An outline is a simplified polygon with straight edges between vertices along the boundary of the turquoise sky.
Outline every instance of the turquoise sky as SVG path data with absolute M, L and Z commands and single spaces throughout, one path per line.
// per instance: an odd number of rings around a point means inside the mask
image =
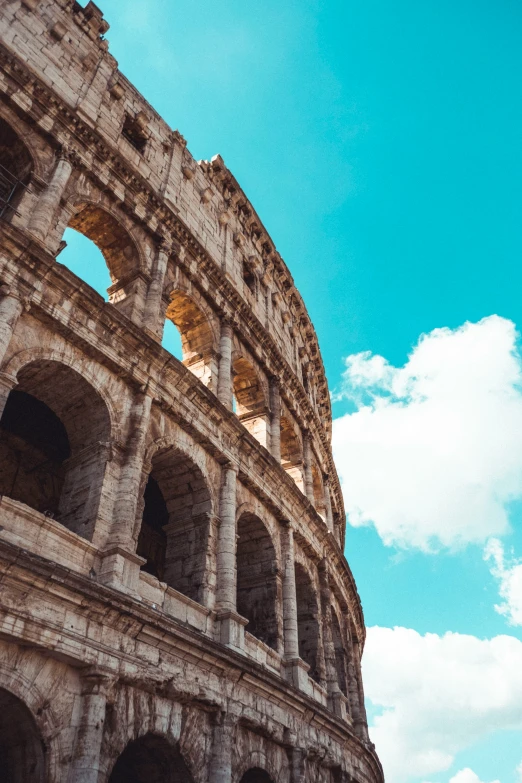
M 453 330 L 496 314 L 505 321 L 487 321 L 474 332 L 485 384 L 498 371 L 497 357 L 513 355 L 518 343 L 482 351 L 492 333 L 500 334 L 509 321 L 522 328 L 522 96 L 522 6 L 514 0 L 343 0 L 252 0 L 247 3 L 228 0 L 105 0 L 100 4 L 111 27 L 106 37 L 121 69 L 172 127 L 180 130 L 197 160 L 220 153 L 253 203 L 289 267 L 304 298 L 318 333 L 331 389 L 339 391 L 334 416 L 355 416 L 363 404 L 357 390 L 342 380 L 346 357 L 363 352 L 381 356 L 396 368 L 404 366 L 421 336 L 443 326 Z M 386 547 L 379 523 L 347 528 L 347 555 L 358 582 L 368 626 L 400 627 L 441 636 L 450 631 L 484 640 L 505 634 L 522 641 L 522 626 L 494 610 L 499 601 L 499 578 L 483 555 L 490 534 L 471 536 L 458 547 L 438 544 L 429 554 L 419 545 L 392 540 Z M 470 769 L 484 782 L 515 783 L 522 758 L 522 707 L 508 718 L 493 708 L 485 724 L 448 750 L 452 762 L 421 774 L 390 767 L 390 780 L 446 783 L 463 770 L 455 783 L 476 783 Z M 496 535 L 511 558 L 522 556 L 522 469 L 513 440 L 510 467 L 492 483 L 491 493 L 505 512 L 512 528 Z M 104 287 L 89 251 L 82 250 L 82 239 L 68 232 L 69 247 L 60 257 L 96 287 Z M 515 432 L 518 407 L 487 432 Z M 484 435 L 484 463 L 503 463 L 503 441 L 500 437 L 495 456 Z M 400 708 L 375 697 L 370 716 Z M 482 487 L 482 472 L 466 476 L 469 486 Z M 411 410 L 412 397 L 398 397 L 394 405 Z M 508 385 L 510 401 L 518 394 L 520 377 Z M 474 398 L 477 382 L 466 390 Z M 359 419 L 344 419 L 352 428 Z M 441 478 L 440 495 L 447 491 Z

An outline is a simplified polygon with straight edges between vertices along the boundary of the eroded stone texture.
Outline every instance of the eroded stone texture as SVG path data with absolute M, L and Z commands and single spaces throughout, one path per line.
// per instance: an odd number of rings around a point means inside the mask
M 382 771 L 367 733 L 360 665 L 365 629 L 356 587 L 344 556 L 344 510 L 330 447 L 331 418 L 328 392 L 315 332 L 289 272 L 243 191 L 220 157 L 195 162 L 179 132 L 171 130 L 121 74 L 104 38 L 108 25 L 97 5 L 69 0 L 0 0 L 0 778 L 15 783 L 300 783 L 382 783 Z M 67 226 L 84 234 L 101 249 L 111 278 L 107 302 L 59 262 Z M 180 362 L 160 346 L 166 318 L 181 332 L 183 355 Z

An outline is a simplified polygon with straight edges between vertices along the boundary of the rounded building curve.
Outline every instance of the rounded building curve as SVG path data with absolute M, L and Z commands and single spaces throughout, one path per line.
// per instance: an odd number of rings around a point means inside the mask
M 360 661 L 366 633 L 359 595 L 344 554 L 345 518 L 341 490 L 331 451 L 331 407 L 316 333 L 289 271 L 248 198 L 219 155 L 208 161 L 194 161 L 180 132 L 171 129 L 121 73 L 104 37 L 109 26 L 97 5 L 64 0 L 17 0 L 0 5 L 0 426 L 0 569 L 5 583 L 0 659 L 21 692 L 36 670 L 43 685 L 40 705 L 31 700 L 44 735 L 52 715 L 52 762 L 46 783 L 159 779 L 202 782 L 383 783 L 382 770 L 368 735 Z M 111 276 L 107 302 L 60 261 L 67 227 L 80 232 L 101 250 Z M 181 360 L 161 346 L 167 320 L 180 332 Z M 70 65 L 58 72 L 55 64 L 60 57 Z

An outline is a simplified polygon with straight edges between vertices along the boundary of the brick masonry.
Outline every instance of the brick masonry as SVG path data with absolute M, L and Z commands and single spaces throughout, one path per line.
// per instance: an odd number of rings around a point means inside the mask
M 195 162 L 178 131 L 172 131 L 120 72 L 104 37 L 109 27 L 97 5 L 69 0 L 0 0 L 0 779 L 15 783 L 152 783 L 187 781 L 202 783 L 382 783 L 382 769 L 368 737 L 360 665 L 366 629 L 354 580 L 344 556 L 344 509 L 330 446 L 331 414 L 327 384 L 315 332 L 289 272 L 245 194 L 220 157 Z M 68 225 L 92 240 L 103 253 L 111 279 L 107 302 L 59 262 L 63 234 Z M 182 333 L 182 363 L 160 346 L 166 318 Z

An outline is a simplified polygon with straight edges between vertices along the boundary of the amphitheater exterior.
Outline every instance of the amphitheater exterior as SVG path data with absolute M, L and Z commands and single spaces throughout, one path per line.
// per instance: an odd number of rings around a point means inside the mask
M 105 38 L 108 26 L 98 6 L 67 0 L 0 0 L 0 781 L 14 783 L 383 783 L 382 769 L 368 736 L 360 664 L 366 632 L 359 597 L 343 552 L 345 523 L 341 492 L 331 452 L 331 410 L 325 374 L 314 329 L 291 276 L 250 202 L 220 157 L 195 162 L 179 132 L 172 131 L 119 71 Z M 67 226 L 83 234 L 101 249 L 110 275 L 108 302 L 59 261 Z M 181 333 L 183 357 L 180 362 L 160 345 L 167 318 Z

